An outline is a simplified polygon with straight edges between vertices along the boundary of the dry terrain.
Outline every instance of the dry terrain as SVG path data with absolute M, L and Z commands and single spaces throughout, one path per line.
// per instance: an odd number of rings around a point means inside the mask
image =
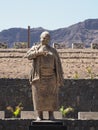
M 62 64 L 64 74 L 64 78 L 84 79 L 85 78 L 98 78 L 98 50 L 94 49 L 61 49 L 63 50 L 57 49 L 58 53 L 59 53 Z M 0 49 L 0 78 L 27 78 L 29 77 L 29 73 L 32 65 L 32 61 L 30 61 L 26 58 L 23 58 L 26 53 L 28 49 Z

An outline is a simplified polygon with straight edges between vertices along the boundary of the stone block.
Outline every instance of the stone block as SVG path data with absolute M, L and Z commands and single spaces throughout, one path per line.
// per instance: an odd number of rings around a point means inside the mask
M 56 43 L 53 43 L 53 47 L 57 49 L 60 49 L 60 44 Z
M 85 120 L 98 120 L 98 112 L 78 112 L 78 119 Z
M 4 119 L 5 115 L 5 112 L 4 111 L 0 111 L 0 119 Z
M 72 43 L 72 49 L 84 49 L 85 48 L 84 43 Z
M 21 119 L 35 119 L 36 117 L 36 112 L 32 111 L 21 111 Z
M 94 49 L 98 49 L 98 43 L 91 43 L 91 48 Z
M 54 111 L 54 117 L 57 119 L 62 119 L 62 113 L 58 111 Z
M 24 119 L 36 119 L 36 117 L 37 113 L 33 111 L 21 111 L 21 118 Z M 55 119 L 62 119 L 62 113 L 58 111 L 54 111 L 54 115 Z M 43 113 L 43 117 L 44 119 L 48 119 L 49 118 L 48 113 L 49 112 L 45 111 Z

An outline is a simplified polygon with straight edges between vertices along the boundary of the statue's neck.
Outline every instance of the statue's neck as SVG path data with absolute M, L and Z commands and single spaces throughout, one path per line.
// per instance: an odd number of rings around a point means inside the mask
M 41 46 L 46 46 L 47 48 L 48 44 L 45 44 L 41 43 Z

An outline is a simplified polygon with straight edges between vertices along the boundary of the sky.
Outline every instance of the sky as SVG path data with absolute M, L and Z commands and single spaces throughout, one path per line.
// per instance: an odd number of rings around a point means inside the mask
M 29 25 L 31 27 L 29 28 L 34 28 L 41 27 L 45 29 L 52 30 L 63 28 L 70 26 L 79 22 L 82 22 L 87 19 L 94 19 L 98 18 L 98 0 L 0 0 L 0 31 L 5 30 L 11 28 L 17 27 L 22 28 L 28 28 Z

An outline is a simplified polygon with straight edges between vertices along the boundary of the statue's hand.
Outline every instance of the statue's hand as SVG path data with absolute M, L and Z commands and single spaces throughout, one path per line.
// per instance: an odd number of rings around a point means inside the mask
M 45 57 L 48 53 L 47 48 L 46 50 L 45 46 L 42 46 L 38 51 L 39 55 L 45 55 Z

